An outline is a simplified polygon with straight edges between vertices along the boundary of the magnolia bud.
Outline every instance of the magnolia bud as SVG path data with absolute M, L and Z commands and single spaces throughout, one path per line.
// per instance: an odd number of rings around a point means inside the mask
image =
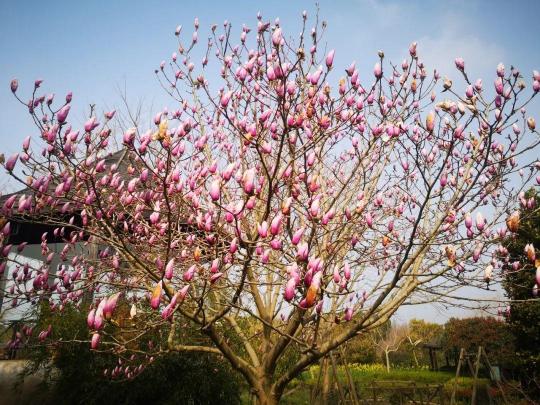
M 535 130 L 536 124 L 535 119 L 533 117 L 529 117 L 527 120 L 527 123 L 528 127 L 531 131 Z
M 17 79 L 13 79 L 10 84 L 10 86 L 12 93 L 15 93 L 17 91 L 18 87 L 18 81 Z

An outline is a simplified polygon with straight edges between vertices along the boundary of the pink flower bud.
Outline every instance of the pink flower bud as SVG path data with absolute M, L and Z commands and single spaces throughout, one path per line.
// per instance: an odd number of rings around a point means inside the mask
M 157 309 L 159 306 L 161 298 L 162 290 L 162 281 L 159 281 L 154 288 L 152 292 L 150 301 L 150 305 L 152 309 Z
M 96 310 L 94 318 L 93 327 L 96 331 L 100 329 L 104 326 L 103 309 L 103 305 L 100 304 L 100 307 Z
M 326 65 L 329 70 L 332 67 L 335 53 L 335 50 L 332 50 L 327 54 L 326 59 Z
M 14 168 L 17 162 L 19 156 L 18 154 L 14 154 L 6 161 L 5 166 L 6 170 L 10 171 L 9 172 L 13 171 Z
M 98 333 L 94 333 L 92 336 L 91 341 L 91 348 L 92 350 L 96 350 L 98 348 L 101 338 L 99 334 Z
M 192 265 L 183 275 L 183 280 L 187 282 L 191 281 L 193 278 L 196 271 L 196 265 Z
M 96 310 L 94 309 L 93 309 L 88 313 L 87 320 L 87 326 L 91 329 L 95 328 L 94 327 L 95 315 Z
M 351 276 L 351 272 L 350 267 L 347 262 L 346 264 L 345 262 L 344 269 L 344 276 L 346 280 L 350 280 Z
M 220 262 L 218 258 L 217 258 L 212 261 L 212 262 L 210 271 L 213 273 L 217 273 L 219 269 L 219 264 Z
M 485 220 L 481 212 L 478 212 L 476 215 L 476 226 L 479 231 L 482 231 L 485 227 Z
M 263 223 L 257 225 L 257 229 L 258 233 L 261 238 L 266 238 L 268 235 L 268 223 L 265 221 L 261 222 Z
M 2 229 L 2 232 L 5 237 L 9 236 L 11 229 L 10 222 L 7 222 Z
M 341 280 L 341 276 L 337 267 L 334 267 L 333 276 L 333 281 L 337 284 L 339 284 Z
M 282 38 L 282 34 L 281 27 L 280 29 L 279 27 L 275 29 L 272 35 L 272 42 L 275 47 L 277 47 L 281 44 Z
M 238 247 L 238 238 L 235 237 L 231 242 L 229 249 L 229 251 L 232 255 L 233 254 L 237 251 Z
M 369 213 L 368 212 L 365 216 L 365 220 L 368 227 L 372 228 L 373 226 L 373 216 Z
M 165 268 L 165 270 L 164 277 L 169 280 L 171 280 L 173 276 L 174 265 L 175 261 L 173 257 L 172 259 L 170 259 Z
M 63 123 L 65 122 L 69 113 L 71 106 L 68 104 L 67 104 L 58 111 L 57 118 L 58 123 L 62 124 Z
M 503 93 L 504 88 L 503 86 L 503 82 L 500 76 L 495 80 L 494 84 L 495 90 L 497 94 L 502 95 Z
M 209 193 L 213 201 L 218 201 L 220 198 L 220 185 L 219 180 L 214 180 L 211 184 Z
M 418 43 L 414 42 L 409 46 L 409 51 L 410 55 L 414 57 L 415 55 L 416 57 L 416 52 L 417 44 Z
M 310 83 L 313 85 L 317 85 L 322 73 L 322 71 L 319 67 L 311 76 L 310 79 Z
M 271 222 L 270 229 L 271 234 L 275 236 L 279 234 L 282 222 L 282 218 L 283 218 L 281 213 L 278 213 Z
M 245 171 L 242 178 L 243 187 L 246 194 L 253 194 L 253 193 L 255 189 L 255 177 L 256 173 L 254 168 Z
M 135 141 L 136 130 L 135 128 L 131 128 L 126 131 L 123 136 L 123 142 L 124 144 L 129 146 L 133 145 L 134 139 Z
M 294 278 L 290 278 L 286 284 L 285 290 L 284 293 L 284 299 L 288 302 L 289 302 L 293 299 L 295 294 L 296 282 Z
M 98 126 L 99 126 L 99 123 L 97 122 L 95 117 L 92 117 L 84 124 L 84 128 L 85 132 L 90 132 Z
M 214 274 L 210 277 L 210 283 L 213 284 L 219 280 L 223 275 L 222 271 Z
M 466 228 L 470 229 L 472 227 L 473 223 L 472 218 L 470 214 L 471 213 L 466 213 L 465 216 L 465 224 Z
M 298 245 L 305 231 L 305 227 L 301 227 L 294 233 L 291 240 L 294 245 Z
M 159 212 L 152 212 L 154 213 L 150 214 L 150 218 L 149 216 L 150 222 L 153 226 L 154 225 L 158 223 L 160 216 Z
M 456 58 L 455 61 L 456 68 L 461 71 L 464 71 L 465 63 L 463 58 L 459 57 L 460 58 Z
M 300 243 L 297 248 L 297 258 L 304 261 L 307 260 L 309 253 L 309 248 L 307 243 L 303 242 L 304 243 Z
M 16 79 L 12 79 L 10 85 L 10 86 L 12 93 L 15 93 L 17 91 L 18 87 L 18 80 Z
M 376 78 L 379 79 L 382 77 L 382 68 L 380 63 L 376 63 L 374 67 L 373 73 Z
M 500 63 L 498 63 L 496 71 L 497 71 L 497 75 L 502 78 L 505 74 L 505 68 L 504 64 Z
M 185 298 L 187 294 L 191 287 L 189 284 L 185 286 L 178 292 L 178 294 L 180 302 L 181 304 Z
M 319 198 L 315 198 L 312 202 L 309 211 L 310 215 L 314 218 L 316 218 L 319 216 L 320 210 L 320 200 Z
M 114 294 L 107 299 L 103 308 L 103 314 L 105 318 L 107 320 L 111 318 L 114 311 L 117 305 L 118 300 L 120 295 L 120 292 Z
M 229 102 L 232 95 L 232 91 L 229 91 L 221 95 L 220 103 L 223 108 L 226 108 Z

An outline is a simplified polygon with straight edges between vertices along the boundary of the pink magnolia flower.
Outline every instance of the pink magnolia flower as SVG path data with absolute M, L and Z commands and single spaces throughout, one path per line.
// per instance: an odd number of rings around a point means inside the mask
M 242 183 L 245 193 L 249 195 L 254 193 L 255 187 L 255 183 L 256 173 L 254 168 L 252 168 L 245 171 L 242 178 Z
M 61 124 L 65 122 L 69 113 L 71 106 L 68 104 L 67 104 L 58 111 L 57 118 L 58 122 Z
M 213 201 L 217 201 L 220 199 L 221 193 L 219 180 L 215 180 L 211 183 L 209 193 Z
M 98 348 L 101 338 L 100 334 L 99 333 L 95 333 L 92 335 L 91 342 L 91 348 L 92 350 L 96 350 Z
M 291 278 L 287 281 L 284 293 L 284 299 L 289 302 L 294 298 L 296 286 L 296 282 L 294 278 Z
M 154 288 L 152 292 L 150 301 L 150 305 L 152 309 L 156 309 L 159 307 L 162 293 L 163 286 L 163 282 L 159 281 Z
M 455 64 L 457 69 L 461 71 L 464 71 L 465 63 L 464 59 L 460 57 L 459 57 L 455 59 Z
M 174 258 L 171 258 L 167 264 L 165 268 L 164 277 L 169 280 L 171 280 L 173 276 L 173 272 L 174 268 L 175 260 Z
M 278 47 L 281 43 L 283 38 L 282 37 L 282 31 L 280 27 L 276 28 L 272 34 L 272 42 L 275 47 Z
M 376 63 L 373 70 L 374 75 L 376 78 L 377 79 L 381 79 L 382 75 L 382 68 L 380 63 Z
M 327 55 L 325 60 L 327 68 L 329 69 L 332 67 L 334 59 L 335 51 L 336 50 L 331 50 Z

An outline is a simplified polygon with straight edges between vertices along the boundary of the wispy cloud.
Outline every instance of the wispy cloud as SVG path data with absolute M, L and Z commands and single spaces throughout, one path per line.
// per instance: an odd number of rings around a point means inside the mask
M 472 74 L 472 78 L 482 76 L 495 70 L 496 65 L 505 59 L 505 52 L 503 48 L 494 43 L 489 43 L 474 35 L 468 34 L 462 34 L 454 30 L 448 30 L 437 36 L 425 36 L 418 39 L 420 55 L 428 67 L 436 67 L 443 75 L 456 76 L 457 72 L 454 66 L 454 58 L 461 57 L 466 61 L 467 71 Z

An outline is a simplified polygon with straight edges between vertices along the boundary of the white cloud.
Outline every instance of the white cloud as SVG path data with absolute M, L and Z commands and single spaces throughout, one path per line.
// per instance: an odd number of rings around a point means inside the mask
M 449 13 L 440 19 L 440 30 L 436 33 L 418 38 L 418 53 L 429 69 L 436 68 L 442 74 L 454 78 L 459 76 L 454 64 L 454 59 L 461 56 L 466 62 L 466 70 L 469 74 L 471 80 L 489 75 L 494 75 L 497 63 L 504 61 L 505 49 L 495 43 L 487 41 L 470 31 L 471 23 L 468 16 L 455 13 Z

